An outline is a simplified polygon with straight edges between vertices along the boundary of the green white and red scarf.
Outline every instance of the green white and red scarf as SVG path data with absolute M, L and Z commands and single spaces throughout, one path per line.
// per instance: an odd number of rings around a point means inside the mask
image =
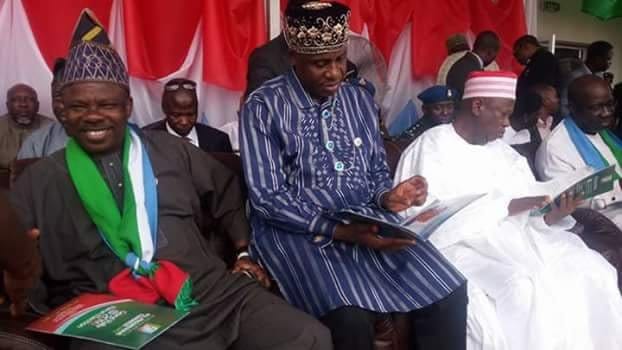
M 126 130 L 122 153 L 123 165 L 123 208 L 119 208 L 109 187 L 92 159 L 73 138 L 68 141 L 65 152 L 70 176 L 86 211 L 97 227 L 103 239 L 109 247 L 128 267 L 109 281 L 108 288 L 111 293 L 118 296 L 130 298 L 147 303 L 155 303 L 162 298 L 177 309 L 187 311 L 197 303 L 191 298 L 192 284 L 188 274 L 170 261 L 162 260 L 155 261 L 158 218 L 157 185 L 149 157 L 138 135 L 129 126 Z

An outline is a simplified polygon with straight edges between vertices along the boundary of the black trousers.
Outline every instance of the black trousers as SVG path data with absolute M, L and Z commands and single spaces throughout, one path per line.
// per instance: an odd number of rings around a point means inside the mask
M 192 327 L 206 318 L 216 317 L 210 313 L 190 315 L 185 319 L 149 344 L 143 349 L 156 350 L 171 350 L 175 349 L 192 350 L 332 350 L 329 330 L 314 318 L 293 307 L 280 298 L 266 290 L 260 289 L 251 297 L 239 305 L 236 309 L 240 314 L 242 321 L 238 324 L 231 324 L 223 323 L 220 329 L 216 329 L 206 334 Z M 80 340 L 72 340 L 68 350 L 113 350 L 119 348 L 103 344 Z M 228 339 L 229 329 L 226 327 L 235 327 L 237 336 L 235 340 Z
M 466 283 L 445 298 L 436 303 L 422 309 L 410 312 L 409 316 L 411 325 L 411 350 L 461 350 L 466 349 L 467 294 Z M 356 307 L 341 307 L 330 312 L 324 316 L 320 320 L 330 329 L 335 350 L 373 350 L 374 334 L 374 324 L 378 314 L 374 312 Z

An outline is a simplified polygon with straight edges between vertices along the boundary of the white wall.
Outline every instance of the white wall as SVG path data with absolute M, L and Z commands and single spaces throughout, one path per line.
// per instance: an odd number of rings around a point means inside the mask
M 553 33 L 556 34 L 556 39 L 558 40 L 589 43 L 598 40 L 605 40 L 610 42 L 614 47 L 614 57 L 612 66 L 609 70 L 615 75 L 614 82 L 618 82 L 622 81 L 622 18 L 619 18 L 607 21 L 602 21 L 594 17 L 581 12 L 581 6 L 582 0 L 556 0 L 561 6 L 561 10 L 556 13 L 543 12 L 540 5 L 538 12 L 538 30 L 537 35 L 540 40 L 550 40 Z

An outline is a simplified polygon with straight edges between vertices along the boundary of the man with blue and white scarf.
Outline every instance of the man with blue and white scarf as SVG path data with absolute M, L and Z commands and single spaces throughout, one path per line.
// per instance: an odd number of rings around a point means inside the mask
M 586 75 L 575 80 L 569 87 L 570 114 L 543 141 L 537 152 L 535 165 L 541 180 L 548 180 L 558 178 L 579 169 L 589 166 L 596 169 L 601 169 L 610 165 L 615 165 L 618 175 L 622 175 L 622 141 L 610 130 L 615 124 L 615 102 L 610 88 L 605 80 L 593 75 Z M 585 205 L 597 210 L 609 217 L 618 227 L 622 227 L 622 189 L 617 181 L 612 191 L 586 201 Z

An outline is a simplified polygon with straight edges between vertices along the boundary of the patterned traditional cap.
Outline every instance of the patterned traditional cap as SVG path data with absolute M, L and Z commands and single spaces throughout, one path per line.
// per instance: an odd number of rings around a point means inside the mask
M 450 101 L 452 102 L 456 100 L 457 95 L 456 91 L 444 85 L 437 85 L 429 88 L 420 93 L 417 97 L 421 100 L 424 105 L 427 105 L 446 101 Z
M 74 30 L 70 49 L 62 76 L 62 88 L 73 83 L 80 82 L 98 81 L 105 82 L 112 82 L 123 86 L 129 89 L 129 80 L 127 70 L 123 62 L 118 54 L 111 46 L 107 35 L 101 24 L 89 9 L 82 10 L 82 12 Z
M 514 72 L 504 71 L 491 72 L 485 71 L 475 71 L 470 73 L 465 84 L 463 99 L 482 97 L 516 99 L 516 92 L 517 76 Z
M 289 48 L 295 52 L 302 54 L 320 54 L 333 52 L 337 51 L 346 45 L 348 41 L 348 35 L 350 10 L 347 6 L 334 2 L 309 1 L 293 6 L 286 11 L 284 22 L 284 34 Z

